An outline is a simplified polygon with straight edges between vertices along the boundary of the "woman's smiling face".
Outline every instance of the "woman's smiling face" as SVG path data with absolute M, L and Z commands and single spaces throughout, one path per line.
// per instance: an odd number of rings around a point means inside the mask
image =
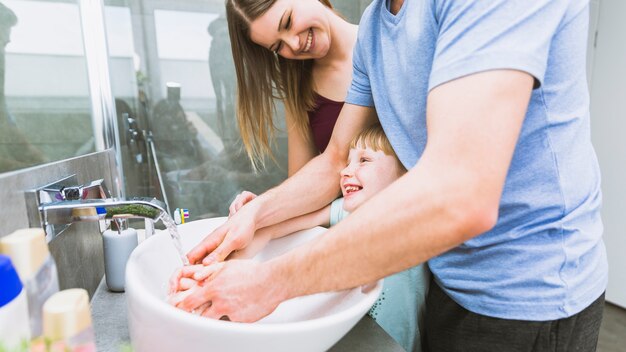
M 341 188 L 344 199 L 343 207 L 347 212 L 352 212 L 366 201 L 385 188 L 405 173 L 405 169 L 400 164 L 396 157 L 391 155 L 386 154 L 381 150 L 376 151 L 368 147 L 362 148 L 357 148 L 350 149 L 348 160 L 348 165 L 341 172 Z
M 285 58 L 301 60 L 308 59 L 319 59 L 326 56 L 330 47 L 331 40 L 330 31 L 329 14 L 331 10 L 316 0 L 278 0 L 262 15 L 250 23 L 250 37 L 253 42 L 275 52 Z

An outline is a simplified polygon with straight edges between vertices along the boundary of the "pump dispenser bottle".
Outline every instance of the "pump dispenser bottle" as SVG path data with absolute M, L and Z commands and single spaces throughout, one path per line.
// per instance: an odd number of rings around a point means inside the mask
M 138 243 L 137 230 L 130 228 L 121 229 L 115 230 L 111 229 L 107 230 L 103 233 L 103 244 L 105 268 L 105 273 L 106 283 L 109 289 L 114 292 L 124 292 L 125 288 L 125 275 L 127 262 L 133 250 L 137 247 Z

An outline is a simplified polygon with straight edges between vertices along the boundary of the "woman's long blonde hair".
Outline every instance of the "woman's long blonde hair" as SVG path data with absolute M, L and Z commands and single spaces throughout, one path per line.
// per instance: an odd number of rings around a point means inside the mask
M 306 139 L 310 138 L 307 111 L 314 109 L 314 92 L 312 72 L 313 60 L 292 60 L 286 59 L 250 41 L 250 23 L 261 17 L 277 0 L 226 0 L 226 11 L 233 58 L 237 77 L 237 118 L 240 132 L 245 149 L 253 166 L 257 170 L 265 166 L 265 155 L 274 159 L 271 147 L 276 129 L 273 118 L 275 109 L 274 98 L 283 100 L 287 113 L 293 116 L 296 128 Z M 328 0 L 319 1 L 332 10 L 332 6 Z

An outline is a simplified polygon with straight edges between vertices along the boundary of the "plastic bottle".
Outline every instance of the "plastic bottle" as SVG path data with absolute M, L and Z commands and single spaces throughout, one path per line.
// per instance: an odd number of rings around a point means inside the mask
M 28 343 L 31 337 L 29 324 L 28 309 L 26 294 L 18 275 L 9 257 L 0 254 L 0 350 L 17 351 L 28 351 Z
M 91 352 L 95 352 L 95 338 L 91 320 L 91 315 L 89 305 L 89 298 L 86 290 L 82 289 L 67 289 L 54 294 L 46 301 L 43 307 L 43 325 L 44 337 L 49 347 L 49 351 L 54 352 L 72 351 Z
M 37 228 L 18 230 L 7 236 L 0 239 L 0 253 L 6 254 L 11 258 L 20 277 L 26 289 L 29 311 L 30 329 L 33 337 L 41 336 L 42 331 L 42 308 L 44 303 L 50 296 L 59 291 L 58 275 L 56 265 L 52 257 L 49 252 L 45 237 L 44 230 Z

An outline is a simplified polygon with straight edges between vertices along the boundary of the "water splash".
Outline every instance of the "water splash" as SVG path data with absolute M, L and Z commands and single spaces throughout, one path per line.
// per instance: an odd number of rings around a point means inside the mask
M 163 223 L 166 227 L 172 239 L 174 246 L 178 252 L 183 263 L 183 265 L 190 265 L 189 261 L 187 257 L 182 249 L 182 244 L 180 235 L 178 232 L 177 226 L 173 219 L 166 213 L 162 215 L 161 219 Z

